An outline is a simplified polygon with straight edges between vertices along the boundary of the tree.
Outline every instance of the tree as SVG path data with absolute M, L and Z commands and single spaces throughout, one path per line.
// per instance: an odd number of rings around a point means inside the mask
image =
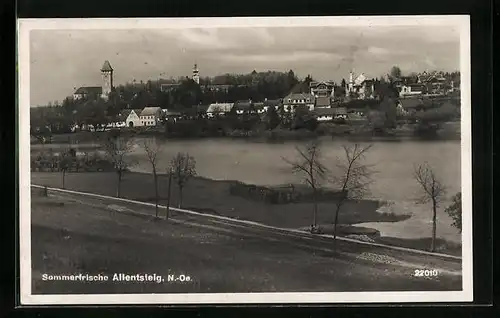
M 317 194 L 321 187 L 327 173 L 327 170 L 321 161 L 321 149 L 319 141 L 315 140 L 305 146 L 304 148 L 296 147 L 298 158 L 295 162 L 283 157 L 281 158 L 290 166 L 293 173 L 297 173 L 302 175 L 302 180 L 311 188 L 313 197 L 313 218 L 311 228 L 311 233 L 317 233 L 317 213 L 318 209 L 317 198 Z
M 358 200 L 365 196 L 369 191 L 369 185 L 372 181 L 372 176 L 373 172 L 370 165 L 363 163 L 367 153 L 372 147 L 372 145 L 364 146 L 357 144 L 351 145 L 343 145 L 342 147 L 344 151 L 344 158 L 340 160 L 338 158 L 336 165 L 337 170 L 334 175 L 332 180 L 334 185 L 340 189 L 340 195 L 336 203 L 334 218 L 334 250 L 336 247 L 337 230 L 341 208 L 347 200 Z
M 346 88 L 347 87 L 346 80 L 343 78 L 342 77 L 341 86 L 342 88 Z
M 117 134 L 111 135 L 104 141 L 103 146 L 104 151 L 107 158 L 113 165 L 115 171 L 117 175 L 117 186 L 116 197 L 120 197 L 121 191 L 121 185 L 123 174 L 129 170 L 129 168 L 136 163 L 127 157 L 133 148 L 133 144 L 130 138 Z
M 397 106 L 395 102 L 392 98 L 387 97 L 386 96 L 382 102 L 381 101 L 380 107 L 381 109 L 384 113 L 384 127 L 389 129 L 396 128 L 397 120 Z
M 390 72 L 391 79 L 398 79 L 400 78 L 402 73 L 400 68 L 397 66 L 393 66 L 390 71 Z
M 72 155 L 71 157 L 69 150 L 68 152 L 61 152 L 59 162 L 59 169 L 61 173 L 62 181 L 62 188 L 65 189 L 65 180 L 66 172 L 70 169 L 73 159 Z
M 279 125 L 280 121 L 280 117 L 276 109 L 273 105 L 270 105 L 267 110 L 266 117 L 266 121 L 267 129 L 270 130 L 274 129 L 275 128 Z
M 304 79 L 304 83 L 308 86 L 306 87 L 309 87 L 309 84 L 314 81 L 314 80 L 311 75 L 306 75 L 308 76 Z
M 445 212 L 451 217 L 453 221 L 452 226 L 456 227 L 461 233 L 462 231 L 462 197 L 461 192 L 458 192 L 452 199 L 452 204 L 445 209 Z
M 171 172 L 173 177 L 176 182 L 179 189 L 179 198 L 178 207 L 180 208 L 182 207 L 183 193 L 183 189 L 191 177 L 196 176 L 196 162 L 194 158 L 187 153 L 183 153 L 179 152 L 171 161 Z
M 148 160 L 152 167 L 153 178 L 155 190 L 155 214 L 157 218 L 159 213 L 158 206 L 159 199 L 158 182 L 157 170 L 158 156 L 161 151 L 161 144 L 156 140 L 145 140 L 144 143 L 144 147 L 146 154 Z
M 432 203 L 432 231 L 431 252 L 435 251 L 436 225 L 437 209 L 444 196 L 446 192 L 445 186 L 441 182 L 438 177 L 435 173 L 433 168 L 427 163 L 423 163 L 414 167 L 414 177 L 417 182 L 420 186 L 421 190 L 421 196 L 417 199 L 417 203 L 424 204 L 430 202 Z

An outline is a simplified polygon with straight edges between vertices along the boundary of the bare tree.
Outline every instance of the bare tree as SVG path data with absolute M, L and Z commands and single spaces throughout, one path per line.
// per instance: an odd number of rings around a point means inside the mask
M 69 152 L 62 152 L 60 153 L 59 164 L 59 169 L 61 173 L 62 181 L 62 188 L 65 189 L 65 180 L 66 172 L 71 169 L 72 159 L 74 159 L 70 156 Z
M 116 197 L 120 197 L 121 193 L 121 185 L 123 174 L 129 170 L 129 168 L 135 164 L 127 155 L 133 150 L 133 144 L 130 138 L 126 136 L 112 135 L 107 138 L 103 144 L 103 148 L 106 156 L 108 160 L 112 163 L 117 176 L 117 184 Z
M 171 161 L 171 170 L 172 176 L 176 182 L 179 189 L 179 198 L 178 207 L 180 208 L 182 207 L 183 193 L 183 189 L 188 181 L 191 177 L 196 176 L 196 162 L 194 158 L 187 153 L 183 153 L 179 152 Z
M 417 199 L 417 203 L 424 204 L 430 202 L 432 203 L 432 231 L 431 252 L 435 251 L 436 225 L 437 209 L 444 196 L 446 193 L 446 189 L 439 179 L 434 170 L 428 163 L 424 163 L 416 166 L 414 166 L 414 177 L 417 182 L 421 188 L 421 196 Z
M 316 139 L 302 148 L 296 147 L 298 158 L 296 161 L 291 161 L 283 157 L 281 158 L 290 166 L 293 173 L 298 173 L 302 175 L 302 180 L 311 188 L 313 197 L 313 222 L 311 226 L 311 233 L 315 233 L 317 230 L 317 213 L 318 209 L 317 198 L 317 194 L 321 187 L 327 173 L 327 170 L 321 162 L 321 151 L 320 144 Z
M 158 183 L 157 168 L 158 160 L 158 156 L 161 151 L 161 144 L 156 140 L 144 140 L 144 147 L 146 154 L 148 160 L 152 167 L 152 171 L 153 175 L 155 190 L 155 208 L 156 216 L 157 218 L 159 213 L 158 204 L 159 198 Z
M 337 230 L 339 221 L 339 215 L 342 207 L 347 200 L 359 200 L 369 193 L 369 186 L 372 181 L 372 175 L 373 173 L 372 166 L 362 162 L 365 160 L 366 154 L 372 147 L 372 145 L 364 146 L 357 144 L 351 145 L 343 145 L 342 147 L 344 151 L 344 158 L 338 160 L 336 164 L 337 171 L 335 173 L 333 177 L 333 183 L 340 191 L 340 195 L 337 200 L 335 209 L 334 224 L 334 249 L 336 245 Z

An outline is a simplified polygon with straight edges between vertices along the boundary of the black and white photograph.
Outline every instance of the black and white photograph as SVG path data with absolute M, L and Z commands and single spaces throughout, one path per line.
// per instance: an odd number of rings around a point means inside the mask
M 18 26 L 20 252 L 21 304 L 26 305 L 74 304 L 301 304 L 463 302 L 472 300 L 472 193 L 469 16 L 392 16 L 58 19 L 19 19 Z

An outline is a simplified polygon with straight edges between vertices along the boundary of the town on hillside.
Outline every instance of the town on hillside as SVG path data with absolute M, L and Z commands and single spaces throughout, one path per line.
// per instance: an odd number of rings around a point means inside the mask
M 61 103 L 55 102 L 47 107 L 31 107 L 31 135 L 46 133 L 52 134 L 82 131 L 101 131 L 115 129 L 133 129 L 139 132 L 152 131 L 174 133 L 178 124 L 192 121 L 230 119 L 232 123 L 222 129 L 250 131 L 262 126 L 267 130 L 279 128 L 315 130 L 320 124 L 358 125 L 362 123 L 368 124 L 372 130 L 393 129 L 402 123 L 417 122 L 430 118 L 440 121 L 459 117 L 460 107 L 460 72 L 434 71 L 404 75 L 396 65 L 384 77 L 372 78 L 363 73 L 357 74 L 351 71 L 341 82 L 315 80 L 309 75 L 300 80 L 292 70 L 288 72 L 269 71 L 246 74 L 226 74 L 213 77 L 202 77 L 196 63 L 190 77 L 152 80 L 115 85 L 113 68 L 107 59 L 100 69 L 102 80 L 101 86 L 86 86 L 77 88 L 71 96 L 65 98 Z

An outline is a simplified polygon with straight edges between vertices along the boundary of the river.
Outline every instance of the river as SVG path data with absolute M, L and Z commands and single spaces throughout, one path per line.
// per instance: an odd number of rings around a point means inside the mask
M 431 237 L 432 212 L 429 204 L 415 204 L 421 190 L 413 177 L 414 165 L 427 162 L 431 165 L 442 182 L 448 189 L 437 216 L 437 236 L 456 243 L 461 243 L 461 234 L 453 227 L 451 218 L 442 210 L 451 203 L 451 197 L 461 189 L 461 148 L 460 141 L 454 140 L 426 141 L 407 140 L 387 142 L 376 141 L 366 156 L 366 163 L 374 166 L 375 173 L 368 197 L 391 202 L 392 203 L 382 208 L 391 213 L 410 215 L 409 219 L 396 223 L 378 222 L 358 224 L 379 230 L 382 236 L 406 238 Z M 161 140 L 162 150 L 158 166 L 160 170 L 166 171 L 173 156 L 178 152 L 187 152 L 195 158 L 198 175 L 214 179 L 237 180 L 244 182 L 261 185 L 271 185 L 300 182 L 300 177 L 292 174 L 282 156 L 292 160 L 296 158 L 295 146 L 300 146 L 301 142 L 289 142 L 281 144 L 257 143 L 245 140 L 225 139 L 206 139 L 202 140 Z M 326 138 L 322 143 L 322 157 L 324 165 L 331 169 L 335 166 L 335 158 L 342 158 L 343 154 L 342 144 L 350 143 L 344 140 L 333 140 Z M 146 158 L 143 147 L 144 140 L 137 140 L 133 153 L 139 164 L 132 169 L 139 172 L 151 172 L 151 167 Z
M 281 144 L 257 143 L 243 140 L 227 139 L 206 139 L 202 140 L 161 140 L 162 150 L 158 165 L 161 172 L 166 170 L 172 157 L 178 152 L 187 152 L 195 158 L 198 175 L 214 179 L 237 180 L 248 183 L 263 185 L 271 185 L 300 182 L 300 177 L 291 173 L 282 157 L 292 160 L 297 158 L 295 147 L 302 142 L 289 142 Z M 392 201 L 402 201 L 413 200 L 418 194 L 419 187 L 413 177 L 413 166 L 427 161 L 435 170 L 438 175 L 449 190 L 450 196 L 460 190 L 460 174 L 461 170 L 460 161 L 461 152 L 459 141 L 410 141 L 406 140 L 399 142 L 374 142 L 366 157 L 366 163 L 373 165 L 376 172 L 373 177 L 374 181 L 370 189 L 370 197 Z M 335 165 L 335 158 L 342 158 L 343 154 L 342 146 L 346 141 L 326 139 L 322 143 L 322 158 L 324 165 L 333 169 Z M 151 166 L 148 162 L 144 153 L 142 140 L 137 140 L 133 154 L 139 163 L 132 170 L 143 172 L 151 172 Z

